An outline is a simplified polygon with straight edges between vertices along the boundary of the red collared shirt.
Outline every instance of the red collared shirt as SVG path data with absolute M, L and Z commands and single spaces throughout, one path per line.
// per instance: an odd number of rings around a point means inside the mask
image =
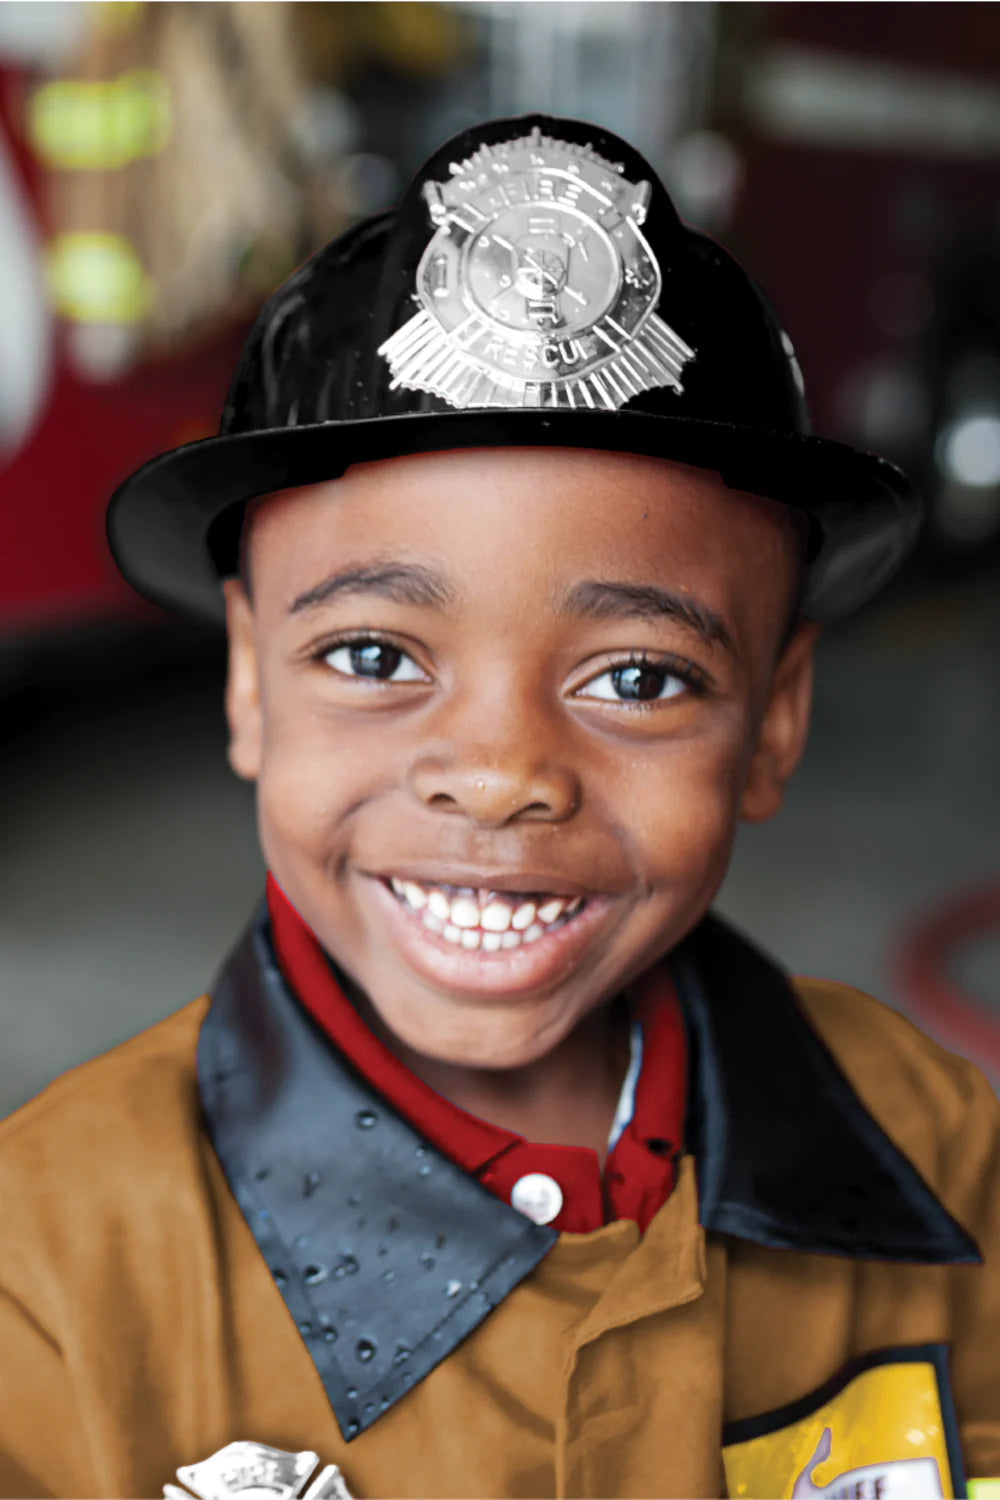
M 509 1203 L 516 1185 L 528 1174 L 541 1174 L 557 1183 L 563 1203 L 550 1225 L 559 1231 L 588 1232 L 613 1219 L 632 1218 L 643 1231 L 674 1188 L 676 1157 L 681 1145 L 686 1091 L 686 1056 L 681 1012 L 665 965 L 654 965 L 634 986 L 634 1016 L 641 1028 L 641 1066 L 634 1088 L 634 1106 L 605 1162 L 603 1179 L 598 1154 L 591 1148 L 537 1143 L 483 1120 L 450 1102 L 416 1076 L 373 1033 L 344 994 L 317 939 L 268 874 L 267 899 L 277 957 L 284 976 L 307 1011 L 366 1080 L 437 1149 Z

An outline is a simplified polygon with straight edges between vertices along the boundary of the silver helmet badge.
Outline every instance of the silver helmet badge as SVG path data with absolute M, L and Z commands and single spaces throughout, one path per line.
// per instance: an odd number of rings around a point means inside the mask
M 420 309 L 379 348 L 392 370 L 392 386 L 432 393 L 458 408 L 617 408 L 644 391 L 663 386 L 682 392 L 680 374 L 695 352 L 655 312 L 663 284 L 658 263 L 641 231 L 651 194 L 649 182 L 628 183 L 620 166 L 605 161 L 590 148 L 543 136 L 537 128 L 528 136 L 480 149 L 463 162 L 452 164 L 447 182 L 425 182 L 423 192 L 435 230 L 419 262 L 414 299 Z

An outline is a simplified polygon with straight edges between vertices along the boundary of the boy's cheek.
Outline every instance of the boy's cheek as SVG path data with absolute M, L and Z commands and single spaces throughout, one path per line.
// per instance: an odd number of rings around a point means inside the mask
M 330 764 L 298 755 L 289 755 L 273 751 L 265 756 L 258 782 L 258 808 L 262 837 L 266 835 L 272 844 L 285 846 L 299 858 L 325 860 L 330 853 L 346 806 L 357 801 L 345 783 L 344 766 L 335 762 Z
M 647 780 L 639 807 L 646 810 L 641 826 L 642 857 L 651 887 L 660 889 L 669 899 L 700 907 L 699 916 L 714 898 L 726 874 L 737 829 L 746 769 L 746 756 L 732 749 L 713 758 L 692 753 L 684 767 L 665 768 L 653 795 Z
M 647 841 L 647 857 L 653 885 L 658 885 L 671 899 L 683 901 L 685 909 L 690 905 L 704 909 L 714 897 L 726 874 L 737 823 L 729 797 L 717 794 L 713 796 L 677 805 L 672 809 L 675 815 L 658 818 Z

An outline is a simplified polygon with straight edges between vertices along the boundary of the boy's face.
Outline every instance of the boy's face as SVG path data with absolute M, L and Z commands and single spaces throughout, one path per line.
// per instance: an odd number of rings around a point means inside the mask
M 280 887 L 395 1037 L 419 1053 L 466 1067 L 503 1068 L 527 1065 L 549 1052 L 588 1014 L 681 939 L 707 909 L 725 874 L 737 820 L 769 817 L 804 746 L 815 629 L 801 627 L 779 658 L 796 574 L 794 533 L 782 506 L 728 490 L 714 474 L 661 460 L 590 451 L 501 449 L 422 455 L 355 466 L 342 479 L 257 503 L 247 546 L 253 604 L 239 582 L 226 583 L 232 661 L 228 693 L 232 766 L 256 782 L 263 853 Z

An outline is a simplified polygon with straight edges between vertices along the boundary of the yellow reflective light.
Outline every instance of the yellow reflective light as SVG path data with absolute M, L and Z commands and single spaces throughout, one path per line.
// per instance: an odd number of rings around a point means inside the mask
M 109 81 L 75 80 L 54 81 L 38 88 L 29 99 L 28 132 L 33 147 L 45 166 L 65 170 L 113 170 L 162 151 L 169 138 L 171 122 L 169 88 L 163 75 L 151 69 L 132 69 Z
M 76 232 L 59 235 L 48 245 L 47 276 L 50 293 L 56 312 L 80 322 L 133 323 L 140 321 L 147 311 L 150 300 L 150 284 L 135 249 L 127 239 L 113 234 Z

